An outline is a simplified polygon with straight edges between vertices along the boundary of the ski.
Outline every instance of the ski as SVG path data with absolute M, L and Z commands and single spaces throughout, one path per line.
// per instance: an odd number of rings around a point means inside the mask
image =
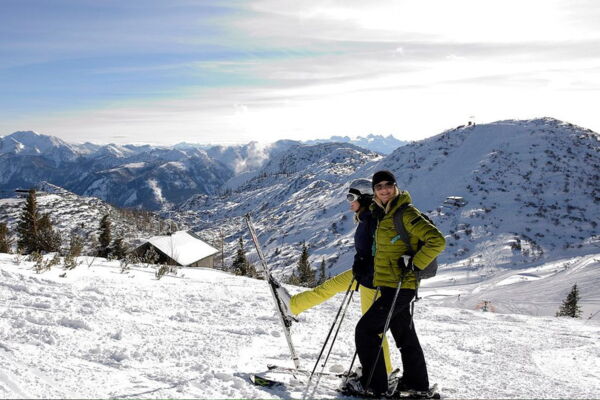
M 441 396 L 438 390 L 438 385 L 434 384 L 428 391 L 423 391 L 405 390 L 397 391 L 389 398 L 396 399 L 407 399 L 405 400 L 414 399 L 440 399 Z
M 283 311 L 281 303 L 277 295 L 277 291 L 276 290 L 279 285 L 273 278 L 268 267 L 255 231 L 251 221 L 250 214 L 246 214 L 245 217 L 246 223 L 249 230 L 262 266 L 269 287 L 274 300 L 275 306 L 281 322 L 294 366 L 298 369 L 300 366 L 299 359 L 292 342 L 290 328 L 292 323 L 291 319 L 287 317 Z
M 374 394 L 370 392 L 355 392 L 346 388 L 341 388 L 336 391 L 346 396 L 375 399 L 392 400 L 425 400 L 432 399 L 437 400 L 442 398 L 438 390 L 438 385 L 434 384 L 428 391 L 406 390 L 395 390 L 392 385 L 397 384 L 397 381 L 392 384 L 392 378 L 390 378 L 390 389 L 388 393 L 380 396 Z
M 250 380 L 254 385 L 264 387 L 281 387 L 286 385 L 282 382 L 278 381 L 267 378 L 258 374 L 254 374 L 250 375 Z
M 311 371 L 304 369 L 295 368 L 276 365 L 272 364 L 268 364 L 267 367 L 269 371 L 278 372 L 288 373 L 292 374 L 299 374 L 307 376 L 311 375 Z M 324 372 L 315 372 L 316 375 L 328 376 L 333 377 L 342 378 L 347 376 L 346 372 L 342 373 Z

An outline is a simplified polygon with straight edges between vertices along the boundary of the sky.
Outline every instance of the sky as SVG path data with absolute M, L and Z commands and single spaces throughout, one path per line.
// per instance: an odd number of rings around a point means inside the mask
M 21 130 L 33 130 L 72 142 L 174 144 L 182 141 L 206 144 L 234 144 L 255 140 L 266 143 L 282 139 L 302 140 L 329 137 L 333 135 L 364 136 L 371 134 L 392 135 L 401 140 L 419 140 L 471 121 L 483 123 L 506 119 L 554 117 L 600 132 L 600 114 L 597 109 L 600 92 L 600 4 L 594 0 L 379 0 L 375 3 L 355 0 L 249 0 L 245 1 L 163 0 L 0 0 L 0 137 Z

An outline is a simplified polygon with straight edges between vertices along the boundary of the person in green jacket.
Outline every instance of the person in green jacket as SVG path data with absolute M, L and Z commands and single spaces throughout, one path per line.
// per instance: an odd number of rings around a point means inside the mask
M 358 290 L 360 295 L 361 309 L 363 315 L 373 304 L 378 291 L 372 286 L 373 276 L 373 258 L 372 247 L 376 221 L 372 217 L 370 208 L 373 196 L 372 187 L 370 179 L 360 178 L 351 182 L 348 189 L 347 198 L 350 211 L 354 212 L 354 219 L 356 223 L 354 238 L 355 253 L 353 267 L 327 280 L 314 288 L 290 296 L 286 289 L 282 285 L 277 289 L 279 298 L 283 301 L 282 305 L 287 315 L 293 317 L 327 300 L 337 294 L 346 292 L 353 281 L 351 290 Z M 390 357 L 388 342 L 384 340 L 382 352 L 387 374 L 391 373 L 393 369 Z
M 356 347 L 362 367 L 362 376 L 347 381 L 346 389 L 349 393 L 381 395 L 388 391 L 388 379 L 384 363 L 380 353 L 381 337 L 398 288 L 398 295 L 390 318 L 389 328 L 400 351 L 403 368 L 403 374 L 398 383 L 398 389 L 423 391 L 429 389 L 428 373 L 423 352 L 419 342 L 410 311 L 410 305 L 414 297 L 419 283 L 415 271 L 421 270 L 427 267 L 431 261 L 441 253 L 445 247 L 445 239 L 439 230 L 425 219 L 411 203 L 411 198 L 408 192 L 399 190 L 396 184 L 396 179 L 392 172 L 385 170 L 376 172 L 373 176 L 374 201 L 371 207 L 372 214 L 378 222 L 375 234 L 375 252 L 373 285 L 380 288 L 381 295 L 359 321 L 356 327 L 355 334 Z M 405 228 L 409 235 L 411 248 L 402 240 L 398 240 L 398 235 L 394 223 L 394 215 L 400 207 L 404 207 L 402 218 Z

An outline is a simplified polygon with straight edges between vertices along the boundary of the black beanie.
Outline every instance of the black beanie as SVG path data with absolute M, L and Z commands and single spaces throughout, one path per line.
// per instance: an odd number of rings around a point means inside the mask
M 396 179 L 392 172 L 391 172 L 387 170 L 383 170 L 376 172 L 373 176 L 372 181 L 372 185 L 373 189 L 378 183 L 385 181 L 393 183 L 396 183 Z

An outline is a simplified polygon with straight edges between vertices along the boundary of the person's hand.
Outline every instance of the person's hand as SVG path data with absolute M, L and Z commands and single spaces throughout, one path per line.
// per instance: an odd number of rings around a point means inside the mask
M 398 261 L 398 265 L 403 275 L 411 271 L 414 271 L 415 269 L 413 262 L 413 257 L 409 255 L 404 255 L 400 257 Z

